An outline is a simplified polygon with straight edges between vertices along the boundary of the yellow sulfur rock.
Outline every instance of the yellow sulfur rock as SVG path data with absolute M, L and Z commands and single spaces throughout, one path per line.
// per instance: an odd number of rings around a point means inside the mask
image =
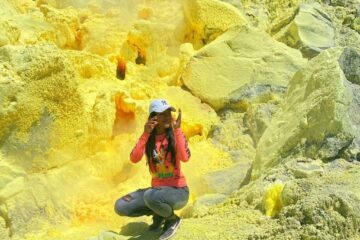
M 231 5 L 217 0 L 187 0 L 185 4 L 185 13 L 189 22 L 186 39 L 192 41 L 194 45 L 195 49 L 198 49 L 207 43 L 215 39 L 215 38 L 223 33 L 228 29 L 235 26 L 243 26 L 247 24 L 247 21 L 240 11 Z
M 264 194 L 263 201 L 263 206 L 268 217 L 273 217 L 277 215 L 281 209 L 282 207 L 281 198 L 281 194 L 284 187 L 284 183 L 274 183 L 268 187 Z
M 65 48 L 77 48 L 78 43 L 77 42 L 77 31 L 79 28 L 79 21 L 76 10 L 72 8 L 65 9 L 61 10 L 56 9 L 46 5 L 41 5 L 40 8 L 41 11 L 44 15 L 45 21 L 51 24 L 55 28 L 56 38 L 56 43 L 58 47 Z
M 265 171 L 281 162 L 282 157 L 294 155 L 301 153 L 305 156 L 312 158 L 330 158 L 335 157 L 338 153 L 340 146 L 346 145 L 348 141 L 352 141 L 355 133 L 354 128 L 349 117 L 350 105 L 353 98 L 353 94 L 346 85 L 345 78 L 337 60 L 342 49 L 332 49 L 322 53 L 315 58 L 304 68 L 295 74 L 289 85 L 285 99 L 274 116 L 270 124 L 259 141 L 253 166 L 252 177 L 256 178 Z
M 20 36 L 21 31 L 15 26 L 11 25 L 9 22 L 5 21 L 0 21 L 0 46 L 2 46 L 11 43 L 13 44 L 16 43 Z
M 251 28 L 241 27 L 236 27 L 231 29 L 197 52 L 190 60 L 181 76 L 183 83 L 190 89 L 192 93 L 217 110 L 221 109 L 232 100 L 233 93 L 249 84 L 267 84 L 284 87 L 287 85 L 294 73 L 306 63 L 299 51 L 292 49 L 281 43 L 277 42 L 264 32 Z M 262 48 L 257 47 L 261 44 Z

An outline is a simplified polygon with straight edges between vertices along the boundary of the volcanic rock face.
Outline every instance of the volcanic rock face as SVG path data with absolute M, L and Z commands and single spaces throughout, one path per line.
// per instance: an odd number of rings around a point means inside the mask
M 201 98 L 217 110 L 224 108 L 230 101 L 233 92 L 238 91 L 247 84 L 269 84 L 281 87 L 287 86 L 289 80 L 294 73 L 307 62 L 299 55 L 299 52 L 273 40 L 269 35 L 263 32 L 245 28 L 235 28 L 230 30 L 205 47 L 198 51 L 190 60 L 182 76 L 185 86 L 189 88 L 193 94 Z M 217 94 L 212 94 L 216 91 Z
M 277 165 L 282 159 L 294 154 L 300 154 L 307 157 L 314 158 L 319 158 L 325 161 L 329 161 L 341 156 L 341 152 L 348 148 L 354 139 L 358 137 L 358 126 L 350 121 L 351 111 L 350 104 L 355 101 L 351 87 L 352 83 L 347 80 L 339 65 L 338 59 L 342 49 L 332 49 L 321 54 L 310 61 L 306 67 L 296 73 L 290 83 L 283 103 L 272 119 L 271 123 L 262 136 L 258 145 L 256 158 L 254 164 L 253 175 L 255 175 L 271 166 Z M 291 121 L 282 120 L 287 119 Z
M 156 239 L 160 233 L 146 231 L 151 220 L 148 216 L 134 219 L 119 216 L 113 211 L 115 200 L 137 189 L 149 187 L 150 175 L 144 160 L 135 165 L 129 162 L 129 155 L 144 129 L 151 99 L 166 98 L 174 108 L 182 110 L 181 127 L 186 136 L 191 152 L 190 161 L 181 165 L 191 192 L 187 207 L 175 212 L 184 219 L 175 239 L 360 239 L 360 187 L 360 48 L 359 22 L 360 4 L 358 0 L 342 1 L 279 0 L 273 1 L 194 0 L 180 1 L 133 0 L 108 1 L 9 0 L 0 2 L 0 238 L 5 240 L 64 239 Z
M 276 37 L 280 41 L 285 43 L 290 46 L 295 48 L 300 49 L 304 57 L 310 58 L 316 56 L 320 52 L 328 48 L 335 46 L 335 29 L 332 22 L 330 17 L 322 10 L 319 4 L 306 5 L 308 4 L 301 4 L 297 13 L 293 21 L 280 32 Z

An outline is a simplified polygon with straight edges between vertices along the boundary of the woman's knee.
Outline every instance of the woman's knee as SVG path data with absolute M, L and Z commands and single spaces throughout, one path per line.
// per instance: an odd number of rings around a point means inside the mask
M 129 216 L 130 214 L 129 207 L 127 206 L 128 204 L 121 198 L 119 199 L 115 202 L 114 209 L 117 214 L 121 216 Z
M 173 206 L 173 209 L 176 210 L 183 209 L 181 208 L 185 207 L 188 202 L 189 198 L 189 190 L 187 187 L 185 188 L 180 189 L 181 193 L 179 196 L 178 201 L 175 202 Z
M 144 201 L 147 206 L 155 204 L 159 201 L 158 200 L 156 196 L 156 189 L 149 189 L 144 192 Z

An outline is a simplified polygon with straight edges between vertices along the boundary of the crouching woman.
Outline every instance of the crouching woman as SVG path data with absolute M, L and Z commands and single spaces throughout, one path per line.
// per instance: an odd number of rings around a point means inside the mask
M 189 197 L 189 189 L 187 185 L 185 177 L 181 170 L 181 162 L 187 162 L 191 155 L 187 141 L 181 129 L 181 110 L 179 109 L 178 118 L 174 121 L 170 112 L 177 110 L 168 104 L 166 100 L 162 99 L 158 99 L 151 102 L 149 109 L 149 117 L 144 127 L 144 131 L 130 155 L 130 160 L 134 163 L 139 162 L 145 153 L 150 172 L 152 176 L 151 187 L 134 191 L 118 199 L 115 204 L 115 212 L 121 216 L 136 217 L 146 215 L 152 215 L 153 222 L 149 227 L 150 230 L 159 230 L 162 226 L 162 233 L 159 239 L 163 240 L 168 239 L 174 235 L 179 226 L 181 221 L 180 217 L 175 214 L 173 210 L 178 210 L 182 208 L 187 204 Z

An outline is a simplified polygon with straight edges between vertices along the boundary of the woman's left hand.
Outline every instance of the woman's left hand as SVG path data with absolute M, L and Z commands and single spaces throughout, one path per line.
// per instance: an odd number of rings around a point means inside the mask
M 174 127 L 175 129 L 180 128 L 181 124 L 181 110 L 179 107 L 179 111 L 178 116 L 176 120 L 175 122 L 174 120 Z

